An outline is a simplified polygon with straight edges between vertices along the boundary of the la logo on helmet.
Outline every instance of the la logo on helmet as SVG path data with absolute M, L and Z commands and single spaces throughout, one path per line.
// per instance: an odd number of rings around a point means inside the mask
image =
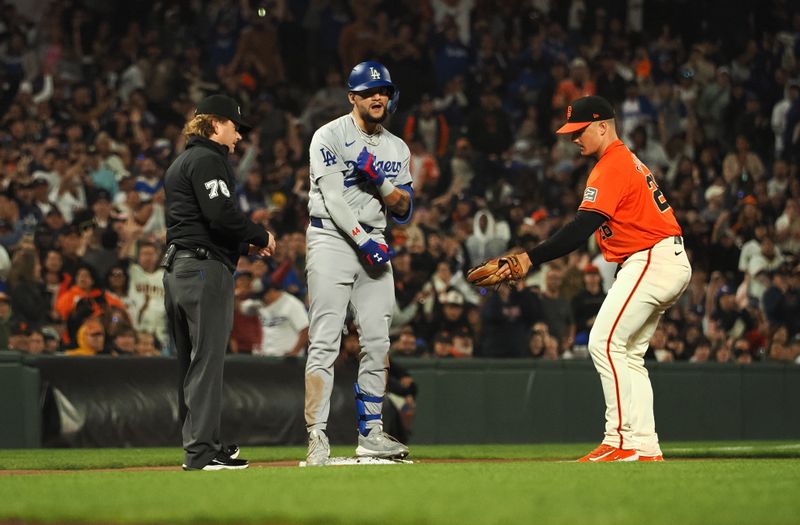
M 374 67 L 370 67 L 370 74 L 373 80 L 375 79 L 379 79 L 382 77 L 381 76 L 380 72 L 375 69 Z

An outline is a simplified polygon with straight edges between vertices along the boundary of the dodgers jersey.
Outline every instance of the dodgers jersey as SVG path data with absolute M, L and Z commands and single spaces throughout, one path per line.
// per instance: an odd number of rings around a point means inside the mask
M 359 222 L 380 230 L 386 228 L 386 217 L 383 203 L 375 185 L 356 169 L 358 155 L 364 147 L 375 156 L 375 167 L 382 169 L 388 179 L 396 186 L 411 185 L 412 181 L 409 168 L 410 158 L 410 150 L 404 141 L 381 126 L 375 134 L 365 137 L 365 133 L 358 128 L 351 114 L 347 114 L 332 121 L 318 129 L 313 136 L 309 150 L 310 168 L 309 212 L 311 217 L 330 218 L 317 183 L 321 177 L 340 171 L 344 176 L 343 197 Z M 365 138 L 370 137 L 370 143 Z

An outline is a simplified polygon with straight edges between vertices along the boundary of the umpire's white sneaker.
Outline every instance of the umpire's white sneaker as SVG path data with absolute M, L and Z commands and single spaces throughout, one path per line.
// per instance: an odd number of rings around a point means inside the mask
M 361 457 L 371 457 L 389 459 L 401 459 L 405 457 L 409 454 L 409 449 L 404 445 L 383 431 L 382 426 L 375 426 L 370 431 L 367 436 L 358 435 L 358 445 L 356 449 L 356 456 Z
M 330 447 L 328 438 L 324 431 L 314 429 L 309 434 L 309 441 L 306 462 L 306 466 L 323 466 L 327 464 L 330 456 Z

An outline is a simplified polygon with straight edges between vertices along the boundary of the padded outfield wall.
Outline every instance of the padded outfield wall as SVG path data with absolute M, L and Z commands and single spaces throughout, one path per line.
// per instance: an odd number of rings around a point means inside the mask
M 52 356 L 30 357 L 5 351 L 0 354 L 0 447 L 27 447 L 168 446 L 180 444 L 177 402 L 177 365 L 175 359 Z M 472 360 L 405 360 L 398 361 L 412 373 L 420 389 L 411 443 L 475 443 L 596 442 L 602 437 L 604 408 L 599 379 L 590 361 Z M 800 366 L 763 363 L 740 365 L 669 363 L 648 363 L 654 389 L 657 429 L 663 440 L 800 439 Z M 249 445 L 275 445 L 304 444 L 306 439 L 303 416 L 303 360 L 280 360 L 247 356 L 226 357 L 223 421 L 223 439 Z M 356 370 L 348 365 L 337 367 L 329 428 L 333 443 L 354 443 L 355 414 L 352 386 Z

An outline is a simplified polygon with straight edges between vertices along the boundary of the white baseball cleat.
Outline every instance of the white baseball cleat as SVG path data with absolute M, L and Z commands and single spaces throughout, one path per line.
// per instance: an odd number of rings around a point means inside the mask
M 330 447 L 328 438 L 324 431 L 314 429 L 309 434 L 309 440 L 307 456 L 305 464 L 308 466 L 323 466 L 327 464 L 330 454 Z
M 358 435 L 358 445 L 356 449 L 356 457 L 369 457 L 389 459 L 400 458 L 406 457 L 409 453 L 408 447 L 398 441 L 383 431 L 380 425 L 372 428 L 367 436 Z

